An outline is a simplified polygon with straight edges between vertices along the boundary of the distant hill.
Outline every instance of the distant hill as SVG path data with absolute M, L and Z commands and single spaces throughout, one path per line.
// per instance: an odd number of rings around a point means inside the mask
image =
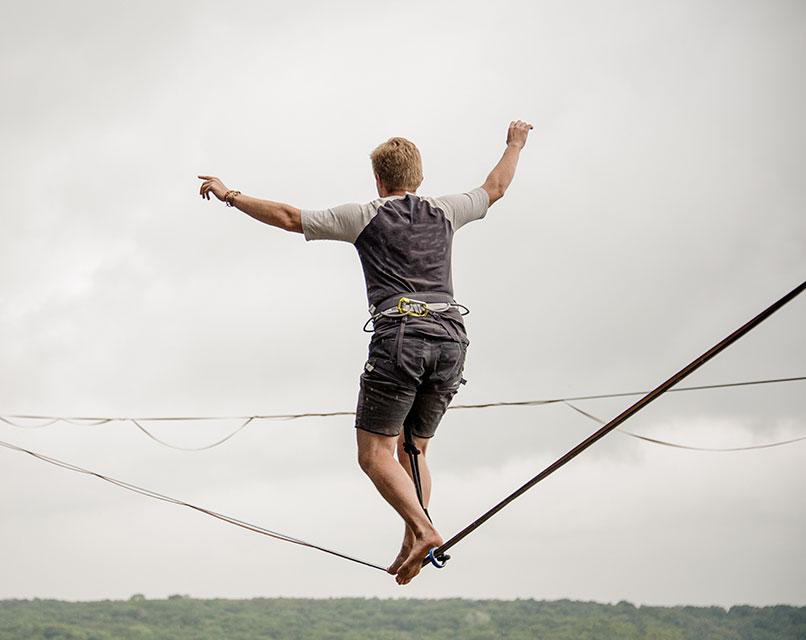
M 336 599 L 324 600 L 299 599 L 199 600 L 174 595 L 166 600 L 148 600 L 138 595 L 128 600 L 72 603 L 52 600 L 0 600 L 0 640 L 208 640 L 298 640 L 448 640 L 806 640 L 806 607 L 777 606 L 769 607 L 736 606 L 726 610 L 719 607 L 636 607 L 626 602 L 611 605 L 563 600 L 557 601 L 517 600 L 513 601 Z

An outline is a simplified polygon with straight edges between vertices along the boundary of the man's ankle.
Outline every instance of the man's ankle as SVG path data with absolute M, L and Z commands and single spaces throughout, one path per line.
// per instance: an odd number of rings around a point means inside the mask
M 412 532 L 415 539 L 423 539 L 433 537 L 439 535 L 436 529 L 430 523 L 416 528 L 412 528 Z

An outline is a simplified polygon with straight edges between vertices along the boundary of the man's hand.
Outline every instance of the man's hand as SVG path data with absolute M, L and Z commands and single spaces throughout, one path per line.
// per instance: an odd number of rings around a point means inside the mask
M 233 207 L 266 224 L 281 228 L 285 230 L 299 233 L 303 232 L 300 209 L 286 204 L 267 200 L 263 200 L 240 194 L 235 201 L 233 197 Z M 202 198 L 210 199 L 210 192 L 223 202 L 228 189 L 218 177 L 201 175 L 197 178 L 204 180 L 200 188 L 200 194 Z
M 210 199 L 210 195 L 211 191 L 220 201 L 224 202 L 224 197 L 228 189 L 219 178 L 212 176 L 203 176 L 201 175 L 197 178 L 204 180 L 200 188 L 200 194 L 202 198 Z
M 532 124 L 519 120 L 510 123 L 507 135 L 507 146 L 514 146 L 521 149 L 525 146 L 529 131 L 534 128 Z

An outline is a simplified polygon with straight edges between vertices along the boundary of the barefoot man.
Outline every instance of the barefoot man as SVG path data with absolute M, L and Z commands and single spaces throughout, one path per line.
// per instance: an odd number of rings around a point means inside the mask
M 489 207 L 503 196 L 514 176 L 518 159 L 532 125 L 519 120 L 509 124 L 504 153 L 482 186 L 464 193 L 439 197 L 422 197 L 415 194 L 423 179 L 420 153 L 414 144 L 403 138 L 392 138 L 377 147 L 370 155 L 379 198 L 365 204 L 346 204 L 323 210 L 303 210 L 284 203 L 254 198 L 228 188 L 215 176 L 201 176 L 200 196 L 209 200 L 210 195 L 262 222 L 288 231 L 303 233 L 306 240 L 330 239 L 353 243 L 362 264 L 373 327 L 367 362 L 361 375 L 356 420 L 358 463 L 383 497 L 406 522 L 401 550 L 388 569 L 399 584 L 407 584 L 418 574 L 428 551 L 444 542 L 427 514 L 432 481 L 425 459 L 428 446 L 447 407 L 460 386 L 468 340 L 460 313 L 454 300 L 451 273 L 451 245 L 454 232 L 467 223 L 484 217 Z M 419 452 L 420 497 L 412 480 L 413 468 L 406 454 L 404 430 Z

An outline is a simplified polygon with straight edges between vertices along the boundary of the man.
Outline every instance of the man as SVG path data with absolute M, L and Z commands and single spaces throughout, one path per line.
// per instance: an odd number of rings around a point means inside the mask
M 329 239 L 350 242 L 356 247 L 363 267 L 374 331 L 369 348 L 369 356 L 361 377 L 356 419 L 358 462 L 383 497 L 406 522 L 402 548 L 388 570 L 400 585 L 409 583 L 419 572 L 428 551 L 444 543 L 427 513 L 432 481 L 424 456 L 444 412 L 463 381 L 462 374 L 468 341 L 459 311 L 454 303 L 451 273 L 451 246 L 453 233 L 466 223 L 484 217 L 489 206 L 502 197 L 514 177 L 518 159 L 533 125 L 519 120 L 510 123 L 504 153 L 481 187 L 463 194 L 435 198 L 421 197 L 415 194 L 422 181 L 421 157 L 415 145 L 402 138 L 393 138 L 379 146 L 370 154 L 379 198 L 367 204 L 347 204 L 324 210 L 302 210 L 287 204 L 254 198 L 229 189 L 215 176 L 201 176 L 200 196 L 209 200 L 210 194 L 264 223 L 304 235 L 306 240 Z M 418 461 L 420 487 L 415 487 L 413 464 Z M 415 450 L 418 458 L 404 456 Z M 406 448 L 406 431 L 410 442 Z

